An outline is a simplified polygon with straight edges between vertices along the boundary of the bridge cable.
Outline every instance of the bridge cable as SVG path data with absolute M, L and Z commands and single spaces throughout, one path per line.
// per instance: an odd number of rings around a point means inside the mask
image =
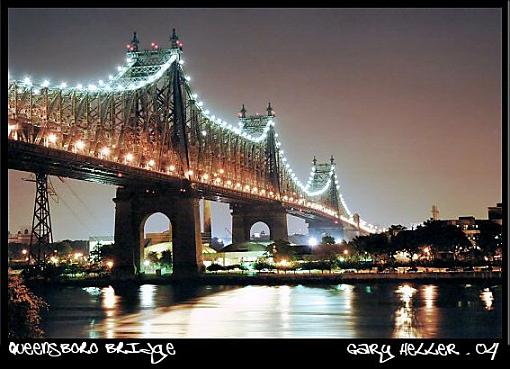
M 69 190 L 80 203 L 82 205 L 92 218 L 97 218 L 96 216 L 91 210 L 88 206 L 81 198 L 72 188 L 70 184 L 66 181 L 64 182 L 63 182 L 67 187 Z
M 92 238 L 99 242 L 101 240 L 93 235 L 93 232 L 89 226 L 80 218 L 72 208 L 63 198 L 61 194 L 60 194 L 59 198 L 67 209 L 68 209 L 82 227 L 82 229 L 86 229 L 89 233 L 91 238 Z

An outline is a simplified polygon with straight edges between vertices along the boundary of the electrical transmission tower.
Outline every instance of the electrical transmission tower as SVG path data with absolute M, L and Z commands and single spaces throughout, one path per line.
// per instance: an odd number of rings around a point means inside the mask
M 32 228 L 30 246 L 30 258 L 34 260 L 37 265 L 45 262 L 48 256 L 49 247 L 53 242 L 51 222 L 49 200 L 49 196 L 53 196 L 56 195 L 52 185 L 48 180 L 48 174 L 39 172 L 35 174 L 35 180 L 32 178 L 23 180 L 37 183 L 36 184 L 36 192 L 32 224 Z

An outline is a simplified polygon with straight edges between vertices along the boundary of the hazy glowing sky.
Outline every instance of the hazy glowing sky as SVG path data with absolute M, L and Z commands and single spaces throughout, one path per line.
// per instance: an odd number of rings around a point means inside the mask
M 306 178 L 314 154 L 320 160 L 327 160 L 332 153 L 336 159 L 342 192 L 352 212 L 358 212 L 370 223 L 385 225 L 421 221 L 429 217 L 432 204 L 438 204 L 442 218 L 454 218 L 466 214 L 486 219 L 487 207 L 501 201 L 501 16 L 499 9 L 411 9 L 407 10 L 347 9 L 296 10 L 274 9 L 245 10 L 143 9 L 69 9 L 10 9 L 9 14 L 9 72 L 19 79 L 28 74 L 34 79 L 87 83 L 106 78 L 124 59 L 125 46 L 136 30 L 144 48 L 154 41 L 166 48 L 171 27 L 176 28 L 184 46 L 185 67 L 192 78 L 192 85 L 216 115 L 233 123 L 241 104 L 245 103 L 249 113 L 262 112 L 270 99 L 277 114 L 277 127 L 290 163 L 302 180 Z M 91 235 L 113 235 L 114 187 L 68 180 L 64 184 L 54 177 L 53 182 L 61 198 L 58 204 L 51 203 L 54 238 L 86 239 Z M 9 170 L 9 229 L 13 231 L 31 223 L 34 195 L 34 183 L 20 181 L 28 174 Z M 227 207 L 214 206 L 213 211 L 213 234 L 224 238 L 230 225 Z M 289 223 L 290 233 L 305 229 L 302 222 L 294 220 Z M 150 224 L 152 230 L 166 228 L 157 219 Z

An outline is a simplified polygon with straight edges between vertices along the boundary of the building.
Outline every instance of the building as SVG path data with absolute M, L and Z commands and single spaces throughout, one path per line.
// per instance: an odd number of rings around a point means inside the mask
M 20 230 L 16 233 L 12 234 L 8 231 L 8 244 L 14 243 L 26 245 L 30 245 L 31 241 L 31 232 L 27 228 L 23 231 Z
M 251 235 L 251 239 L 255 241 L 260 242 L 270 241 L 270 235 L 268 234 L 263 230 L 260 232 L 255 232 Z
M 443 220 L 446 224 L 457 226 L 459 228 L 463 231 L 474 247 L 478 244 L 478 239 L 480 232 L 479 228 L 479 224 L 480 220 L 475 219 L 475 217 L 471 216 L 462 216 L 457 219 Z
M 257 259 L 266 255 L 266 246 L 273 242 L 267 241 L 248 241 L 229 245 L 220 250 L 217 255 L 217 263 L 226 266 L 247 263 L 254 263 Z
M 502 225 L 502 203 L 496 203 L 498 204 L 494 207 L 488 207 L 488 219 L 501 225 Z
M 440 221 L 450 225 L 454 225 L 461 229 L 465 233 L 466 237 L 470 240 L 473 246 L 479 246 L 478 242 L 480 235 L 480 227 L 489 222 L 493 222 L 502 225 L 502 203 L 497 203 L 496 207 L 488 207 L 488 219 L 477 219 L 473 216 L 462 216 L 457 219 L 440 220 Z M 439 220 L 434 218 L 434 211 L 436 212 L 436 216 L 438 219 L 439 213 L 438 207 L 434 205 L 433 208 L 433 220 Z
M 172 230 L 170 229 L 163 232 L 155 233 L 146 233 L 145 236 L 145 246 L 154 245 L 166 242 L 168 242 L 172 240 Z
M 217 253 L 215 263 L 225 266 L 243 264 L 251 264 L 257 261 L 257 259 L 267 256 L 267 246 L 273 243 L 273 241 L 250 241 L 242 243 L 232 244 L 225 247 Z M 309 255 L 313 253 L 313 247 L 306 245 L 292 245 L 293 252 L 297 257 L 301 257 L 304 255 Z
M 145 233 L 145 247 L 158 244 L 172 241 L 172 230 L 171 228 L 163 232 Z M 206 232 L 201 233 L 202 244 L 211 246 L 211 238 L 210 233 Z

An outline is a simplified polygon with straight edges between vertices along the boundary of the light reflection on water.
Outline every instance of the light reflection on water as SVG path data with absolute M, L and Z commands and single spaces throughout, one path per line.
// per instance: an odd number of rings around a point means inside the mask
M 494 297 L 492 291 L 488 288 L 486 288 L 481 292 L 480 297 L 483 302 L 485 306 L 485 309 L 490 311 L 491 310 L 493 309 L 493 305 Z
M 102 289 L 69 287 L 56 291 L 47 291 L 42 294 L 50 304 L 50 312 L 44 324 L 48 337 L 131 338 L 198 338 L 215 337 L 254 338 L 307 337 L 352 338 L 410 338 L 501 337 L 501 286 L 494 286 L 490 288 L 428 284 L 382 284 L 345 284 L 322 286 L 248 286 L 242 287 L 220 286 L 190 287 L 143 285 L 139 287 L 114 288 L 110 286 Z
M 395 321 L 393 337 L 396 338 L 418 338 L 419 334 L 417 330 L 417 325 L 415 319 L 415 313 L 412 304 L 412 298 L 416 291 L 417 290 L 407 284 L 399 286 L 396 292 L 400 297 L 401 305 L 397 310 L 395 314 Z

